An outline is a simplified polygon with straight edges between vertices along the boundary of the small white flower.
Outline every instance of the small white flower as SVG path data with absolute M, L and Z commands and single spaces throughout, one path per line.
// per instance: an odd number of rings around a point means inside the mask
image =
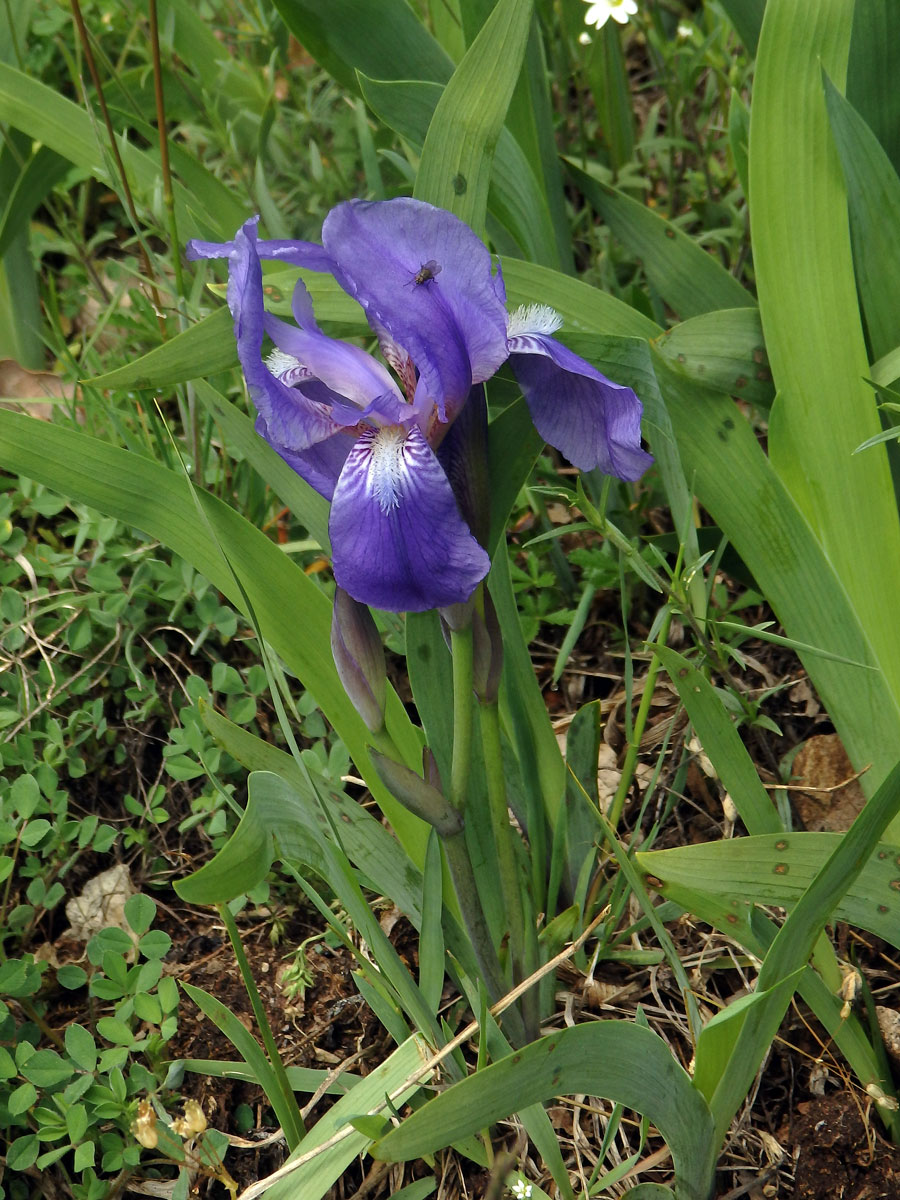
M 624 25 L 630 17 L 637 13 L 638 7 L 636 0 L 585 0 L 589 5 L 588 11 L 585 17 L 585 24 L 594 26 L 598 29 L 602 28 L 611 17 L 618 23 Z
M 694 28 L 689 22 L 679 22 L 677 28 L 677 39 L 680 41 L 688 40 L 692 38 L 694 34 Z
M 579 34 L 578 41 L 583 46 L 587 46 L 592 44 L 592 39 L 591 35 L 586 31 L 584 31 Z
M 532 1185 L 519 1178 L 511 1186 L 510 1191 L 516 1200 L 530 1200 L 532 1193 Z

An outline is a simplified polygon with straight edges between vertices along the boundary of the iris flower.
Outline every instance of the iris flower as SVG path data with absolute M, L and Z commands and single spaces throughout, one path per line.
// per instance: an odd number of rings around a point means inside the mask
M 330 529 L 335 581 L 359 602 L 387 610 L 419 611 L 465 601 L 490 569 L 488 556 L 465 522 L 436 451 L 474 386 L 486 381 L 509 359 L 540 435 L 582 470 L 597 468 L 627 480 L 637 479 L 652 459 L 640 449 L 641 402 L 630 388 L 613 383 L 551 336 L 561 322 L 552 309 L 534 304 L 507 314 L 502 273 L 473 231 L 451 213 L 417 200 L 402 198 L 382 202 L 350 201 L 333 208 L 324 221 L 321 243 L 257 239 L 257 218 L 247 221 L 230 243 L 190 242 L 188 257 L 229 259 L 228 297 L 242 369 L 258 415 L 256 429 L 294 470 L 331 502 Z M 361 305 L 378 340 L 384 363 L 352 344 L 328 337 L 318 328 L 307 288 L 298 280 L 292 299 L 293 324 L 265 311 L 261 264 L 262 258 L 329 273 Z

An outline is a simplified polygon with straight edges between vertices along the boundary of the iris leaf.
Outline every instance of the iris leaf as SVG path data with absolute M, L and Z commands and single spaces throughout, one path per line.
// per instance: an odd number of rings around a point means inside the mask
M 481 236 L 483 232 L 493 155 L 521 67 L 530 28 L 533 0 L 499 0 L 451 78 L 440 99 L 426 137 L 413 196 L 454 212 Z
M 656 339 L 654 345 L 673 370 L 695 384 L 744 399 L 767 410 L 774 400 L 774 389 L 765 349 L 758 309 L 741 307 L 705 313 L 676 325 Z
M 769 454 L 779 477 L 815 531 L 882 669 L 895 715 L 900 703 L 900 644 L 886 596 L 900 594 L 900 528 L 885 448 L 877 446 L 857 457 L 853 449 L 882 429 L 873 394 L 864 381 L 868 368 L 851 253 L 846 196 L 828 119 L 822 85 L 822 68 L 841 87 L 846 69 L 853 9 L 838 0 L 768 0 L 758 55 L 750 144 L 751 228 L 763 330 L 778 398 L 773 407 L 769 430 Z M 795 628 L 788 634 L 828 649 L 838 649 Z M 878 752 L 874 732 L 869 750 L 857 746 L 857 764 Z M 885 776 L 879 769 L 872 782 L 878 784 Z
M 351 92 L 358 91 L 357 72 L 380 80 L 415 79 L 446 82 L 452 74 L 453 62 L 414 13 L 406 0 L 380 0 L 376 5 L 369 0 L 329 0 L 325 5 L 319 0 L 275 0 L 277 8 L 288 29 L 330 75 Z
M 878 358 L 894 348 L 900 340 L 900 178 L 872 130 L 826 76 L 825 85 L 828 114 L 847 188 L 856 275 L 872 355 Z
M 372 1147 L 373 1156 L 391 1161 L 405 1161 L 430 1153 L 473 1131 L 501 1120 L 531 1103 L 542 1103 L 559 1094 L 585 1093 L 610 1098 L 647 1115 L 659 1129 L 671 1151 L 678 1181 L 676 1195 L 694 1198 L 709 1194 L 719 1145 L 713 1141 L 713 1122 L 707 1105 L 665 1043 L 647 1028 L 612 1019 L 568 1028 L 537 1041 L 455 1085 L 419 1109 Z
M 565 160 L 569 173 L 581 191 L 620 241 L 641 260 L 650 282 L 667 304 L 685 319 L 713 310 L 754 306 L 753 298 L 717 259 L 676 226 L 655 213 L 645 205 L 613 187 L 594 178 L 570 160 Z

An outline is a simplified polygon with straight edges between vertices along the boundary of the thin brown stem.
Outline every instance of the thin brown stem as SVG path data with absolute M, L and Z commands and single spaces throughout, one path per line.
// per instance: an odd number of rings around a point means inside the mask
M 169 222 L 173 264 L 178 295 L 183 295 L 181 265 L 177 226 L 175 218 L 174 195 L 170 165 L 161 61 L 157 5 L 156 0 L 149 0 L 148 7 L 154 80 L 154 89 L 160 152 L 160 161 L 163 184 L 163 196 Z
M 115 130 L 112 123 L 92 49 L 90 39 L 80 6 L 79 0 L 71 0 L 74 18 L 86 61 L 96 93 L 107 132 L 110 146 L 121 182 L 123 195 L 127 209 L 135 230 L 139 231 L 140 223 L 124 164 L 119 149 Z M 150 293 L 162 337 L 167 336 L 158 287 L 155 281 L 155 274 L 145 245 L 138 235 L 138 245 L 144 273 L 150 281 Z

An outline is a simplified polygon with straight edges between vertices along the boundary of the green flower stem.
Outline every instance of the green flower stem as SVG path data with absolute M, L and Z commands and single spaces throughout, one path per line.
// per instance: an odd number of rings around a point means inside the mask
M 465 810 L 471 760 L 473 725 L 473 637 L 471 623 L 464 628 L 451 633 L 452 672 L 453 676 L 453 744 L 449 798 L 453 806 L 462 814 Z
M 463 829 L 459 833 L 441 838 L 456 893 L 464 925 L 471 941 L 483 983 L 492 1004 L 504 994 L 506 988 L 498 956 L 482 907 Z M 454 809 L 463 817 L 466 807 L 471 761 L 473 729 L 473 640 L 472 627 L 469 623 L 465 628 L 451 631 L 453 686 L 453 743 L 450 786 L 448 798 Z M 506 1022 L 511 1041 L 519 1045 L 524 1044 L 525 1032 L 519 1011 L 509 1009 Z
M 509 925 L 510 955 L 513 966 L 513 983 L 519 983 L 524 977 L 524 951 L 523 902 L 513 842 L 515 834 L 509 819 L 502 755 L 498 704 L 492 703 L 479 705 L 481 732 L 490 814 L 499 863 L 501 888 Z
M 529 974 L 526 944 L 525 912 L 532 913 L 532 906 L 523 894 L 521 876 L 517 864 L 515 842 L 516 834 L 509 819 L 500 730 L 499 705 L 495 703 L 481 703 L 479 709 L 483 754 L 487 784 L 490 815 L 499 864 L 501 888 L 509 928 L 509 949 L 513 983 L 518 984 Z M 540 1020 L 540 996 L 538 988 L 530 988 L 521 999 L 521 1015 L 530 1040 L 539 1036 Z
M 505 994 L 506 988 L 496 950 L 481 907 L 474 873 L 466 844 L 464 830 L 452 836 L 442 838 L 442 843 L 458 900 L 464 924 L 472 945 L 483 983 L 490 1003 L 494 1004 Z M 523 1045 L 527 1039 L 520 1014 L 514 1006 L 506 1010 L 505 1019 L 506 1031 L 514 1045 Z
M 305 1134 L 303 1120 L 279 1053 L 247 958 L 231 910 L 224 904 L 217 904 L 217 910 L 228 932 L 244 983 L 265 1048 L 278 1084 L 280 1103 L 277 1107 L 288 1147 L 292 1149 L 299 1145 Z
M 646 726 L 654 692 L 656 679 L 662 666 L 660 659 L 654 654 L 650 664 L 637 716 L 635 720 L 620 779 L 608 816 L 609 824 L 616 831 L 622 814 L 626 796 L 633 776 L 642 736 Z M 667 609 L 662 621 L 656 643 L 661 646 L 666 644 L 672 616 L 671 609 Z

